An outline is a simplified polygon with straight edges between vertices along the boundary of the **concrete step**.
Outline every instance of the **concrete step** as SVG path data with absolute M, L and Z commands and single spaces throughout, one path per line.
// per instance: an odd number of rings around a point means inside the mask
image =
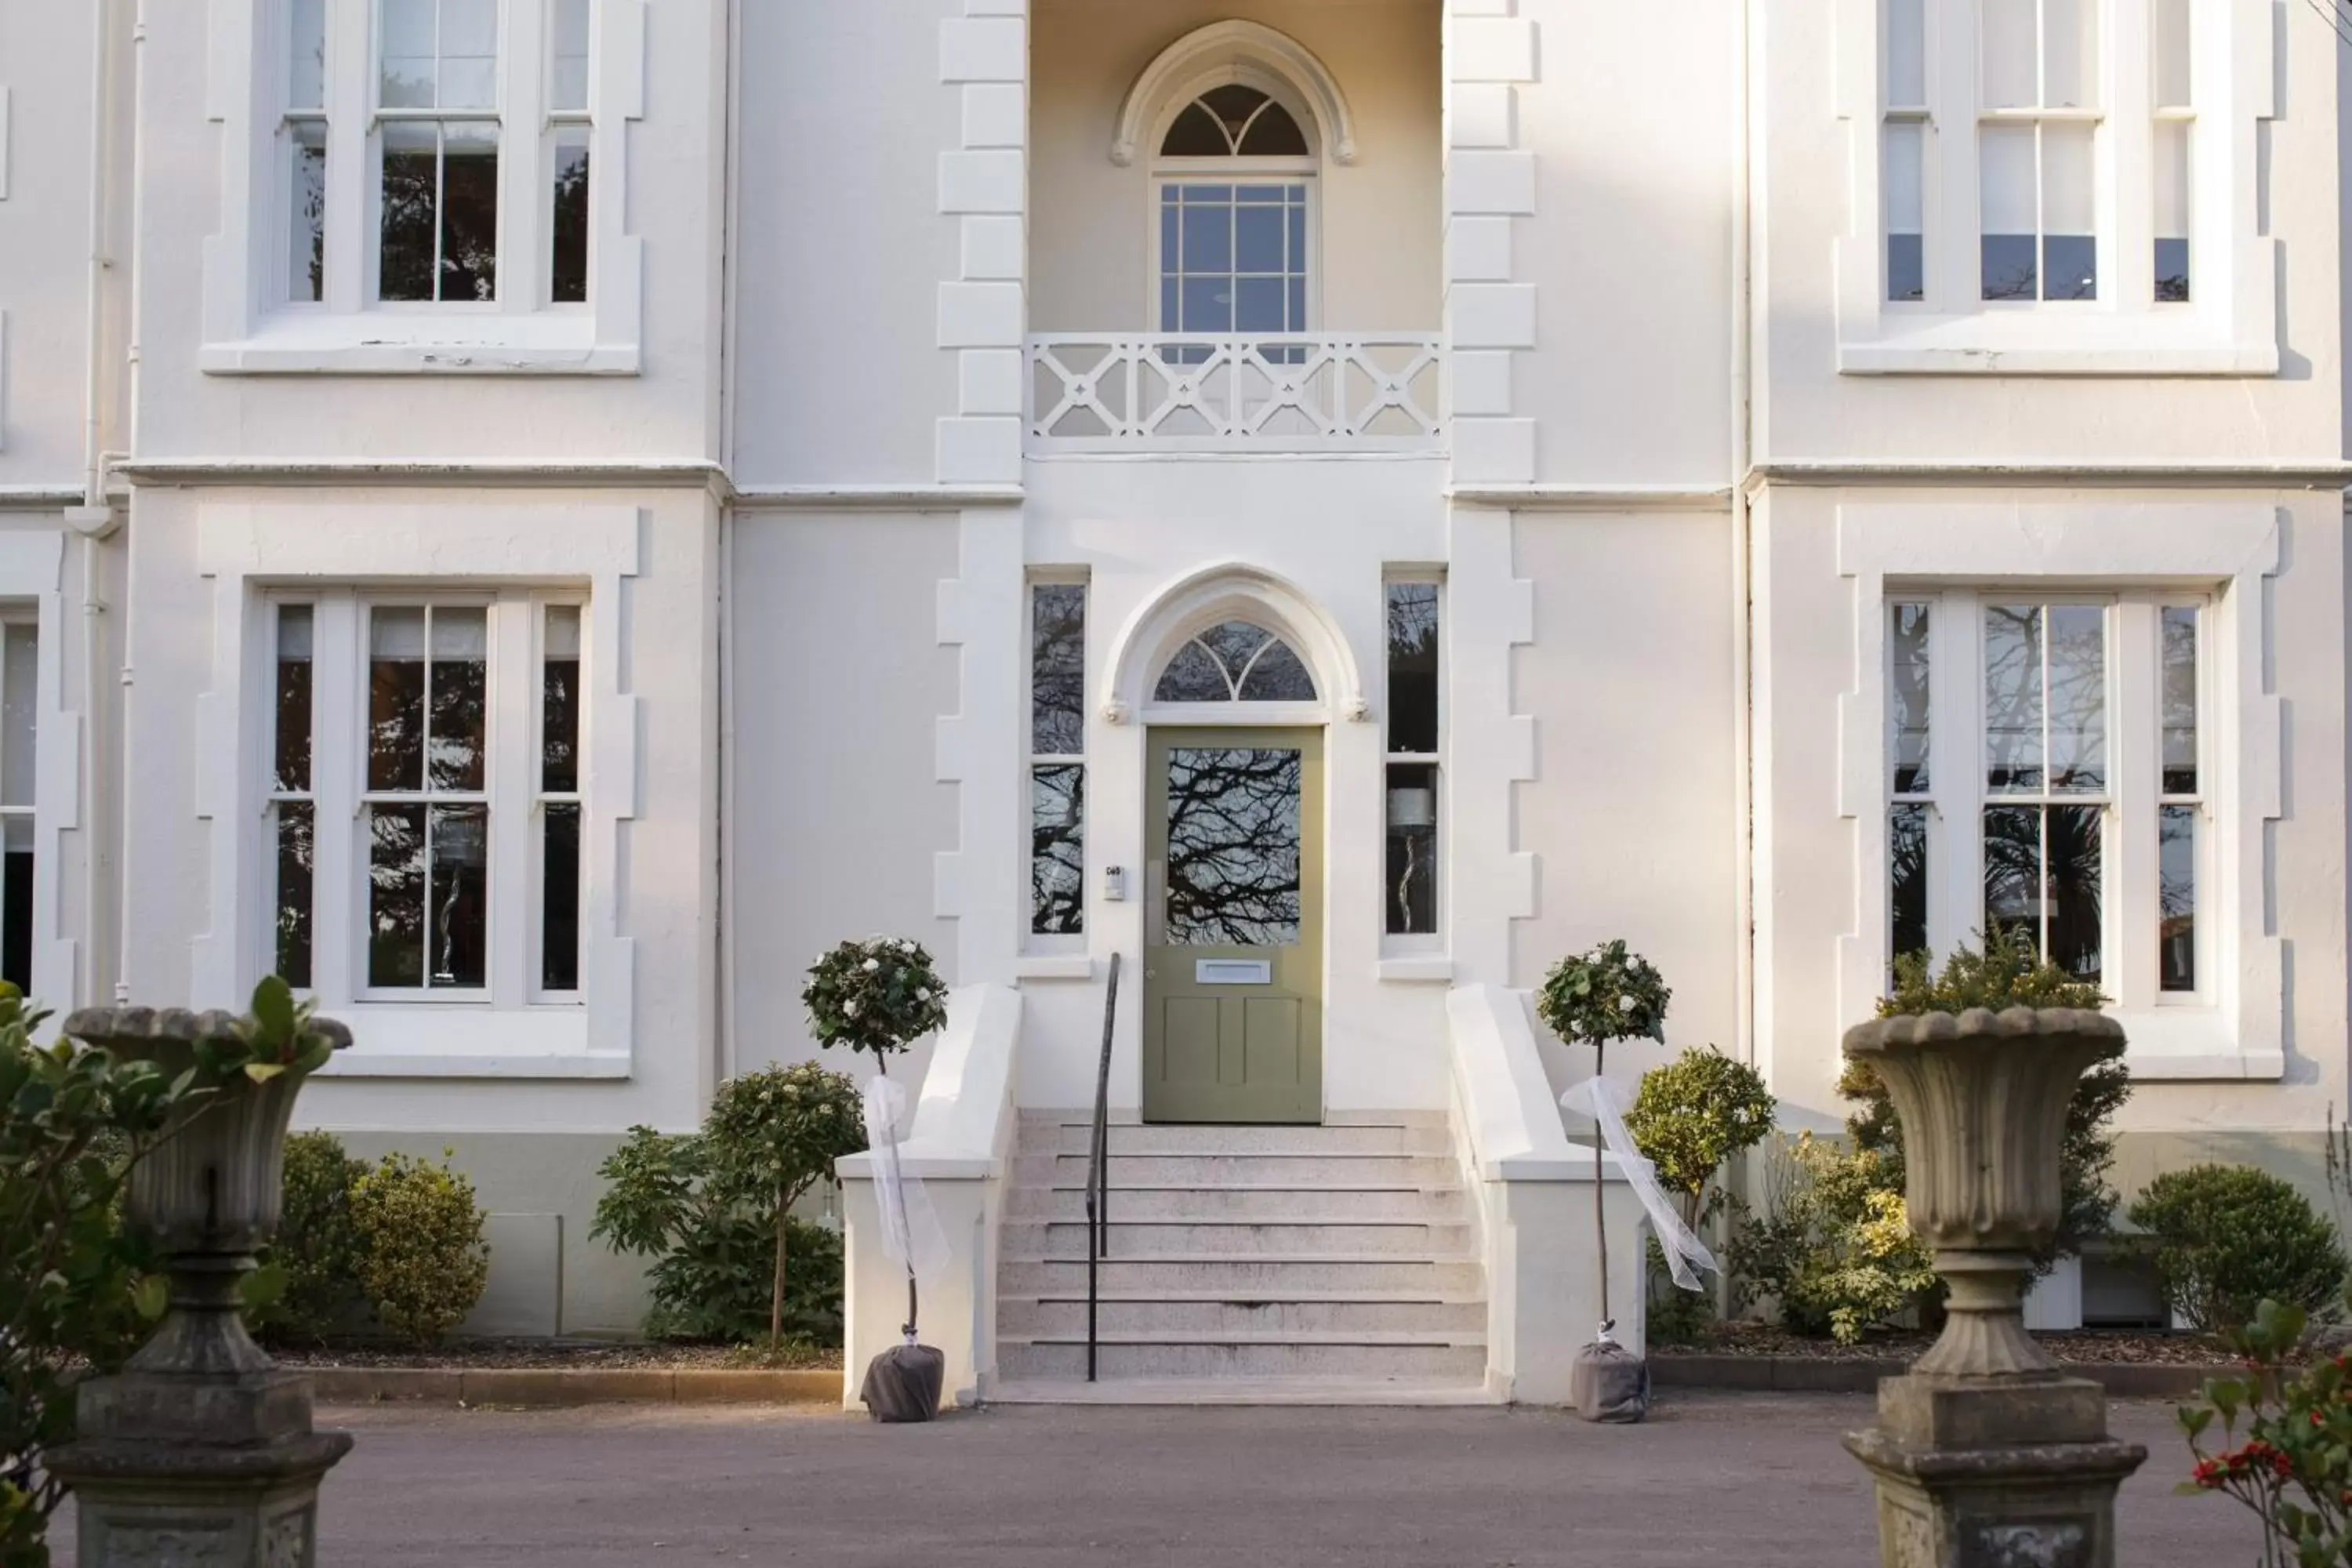
M 1460 1221 L 1467 1215 L 1459 1187 L 1424 1188 L 1407 1184 L 1329 1186 L 1255 1184 L 1225 1186 L 1112 1187 L 1107 1198 L 1113 1219 L 1188 1219 L 1316 1222 L 1358 1220 Z M 1081 1184 L 1013 1188 L 1007 1198 L 1007 1218 L 1084 1220 L 1087 1193 Z
M 1435 1297 L 1480 1297 L 1485 1288 L 1482 1265 L 1469 1257 L 1442 1259 L 1390 1254 L 1349 1254 L 1322 1251 L 1287 1254 L 1192 1255 L 1181 1257 L 1133 1251 L 1118 1252 L 1097 1264 L 1101 1289 L 1135 1294 L 1165 1291 L 1290 1297 L 1326 1292 L 1410 1292 Z M 1087 1283 L 1085 1258 L 1018 1254 L 1008 1247 L 999 1259 L 999 1298 L 1083 1295 Z
M 1109 1377 L 1091 1383 L 1077 1379 L 993 1383 L 985 1393 L 988 1404 L 1183 1406 L 1455 1406 L 1496 1405 L 1502 1402 L 1480 1380 L 1346 1377 L 1289 1377 L 1207 1380 Z
M 1386 1254 L 1429 1258 L 1467 1257 L 1471 1239 L 1468 1224 L 1409 1221 L 1311 1223 L 1123 1219 L 1115 1207 L 1104 1244 L 1108 1254 L 1156 1256 L 1278 1254 L 1307 1252 Z M 1006 1252 L 1016 1257 L 1085 1258 L 1088 1227 L 1084 1221 L 1008 1221 L 1003 1225 L 1002 1244 Z
M 1339 1124 L 1318 1126 L 1250 1125 L 1181 1125 L 1112 1124 L 1107 1131 L 1107 1147 L 1113 1155 L 1279 1152 L 1446 1154 L 1453 1149 L 1447 1129 L 1442 1124 Z M 1017 1147 L 1021 1152 L 1085 1154 L 1091 1146 L 1091 1123 L 1084 1121 L 1023 1124 Z
M 1486 1359 L 1482 1334 L 1349 1333 L 1339 1335 L 1277 1335 L 1255 1337 L 1103 1336 L 1097 1346 L 1097 1375 L 1115 1378 L 1193 1378 L 1205 1380 L 1289 1377 L 1450 1380 L 1470 1384 L 1482 1380 Z M 1084 1339 L 999 1336 L 998 1377 L 1007 1383 L 1086 1377 L 1087 1348 Z
M 1433 1188 L 1457 1184 L 1461 1168 L 1453 1155 L 1364 1152 L 1269 1152 L 1223 1153 L 1109 1155 L 1107 1175 L 1112 1188 L 1234 1186 L 1238 1185 L 1347 1186 L 1388 1185 Z M 1085 1186 L 1089 1163 L 1083 1153 L 1015 1155 L 1012 1177 L 1014 1186 Z
M 1315 1297 L 1171 1291 L 1112 1295 L 1101 1300 L 1097 1312 L 1102 1334 L 1201 1337 L 1432 1332 L 1465 1333 L 1482 1331 L 1487 1316 L 1483 1300 L 1423 1297 L 1409 1293 L 1349 1293 Z M 1084 1338 L 1087 1307 L 1082 1293 L 1045 1298 L 1002 1297 L 998 1315 L 999 1334 L 1039 1339 Z

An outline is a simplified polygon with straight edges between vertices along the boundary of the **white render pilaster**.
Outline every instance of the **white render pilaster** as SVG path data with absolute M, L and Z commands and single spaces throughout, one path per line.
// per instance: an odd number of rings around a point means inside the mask
M 959 651 L 959 707 L 936 724 L 936 780 L 958 786 L 958 847 L 934 858 L 934 914 L 958 923 L 952 984 L 1013 984 L 1027 898 L 1024 886 L 1024 523 L 1018 506 L 965 510 L 960 516 L 958 575 L 938 584 L 938 641 Z
M 1537 856 L 1518 849 L 1513 825 L 1517 787 L 1537 778 L 1536 719 L 1514 710 L 1513 650 L 1535 641 L 1534 583 L 1517 576 L 1510 510 L 1458 506 L 1451 513 L 1447 603 L 1445 697 L 1449 717 L 1452 868 L 1450 950 L 1454 984 L 1511 985 L 1511 922 L 1537 915 L 1539 867 Z
M 1512 354 L 1536 346 L 1537 313 L 1534 286 L 1513 281 L 1513 218 L 1533 214 L 1536 196 L 1536 154 L 1517 144 L 1517 86 L 1537 79 L 1536 23 L 1515 15 L 1516 0 L 1449 0 L 1444 19 L 1445 173 L 1444 319 L 1452 360 L 1448 376 L 1454 479 L 1464 485 L 1528 484 L 1537 479 L 1537 434 L 1534 420 L 1513 416 Z
M 938 208 L 961 225 L 957 275 L 939 284 L 937 346 L 959 355 L 957 409 L 936 422 L 934 478 L 941 484 L 1016 484 L 1022 478 L 1020 357 L 1025 326 L 1024 271 L 1027 97 L 1026 0 L 965 0 L 962 13 L 940 23 L 940 80 L 961 92 L 960 146 L 939 154 Z

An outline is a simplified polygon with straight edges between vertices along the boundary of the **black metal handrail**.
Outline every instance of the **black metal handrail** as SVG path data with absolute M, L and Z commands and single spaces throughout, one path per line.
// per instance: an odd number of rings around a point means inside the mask
M 1109 963 L 1097 1089 L 1090 1136 L 1087 1181 L 1085 1202 L 1087 1222 L 1087 1378 L 1089 1383 L 1096 1381 L 1097 1353 L 1098 1262 L 1107 1253 L 1108 1211 L 1108 1093 L 1117 994 L 1121 967 L 1121 955 L 1114 952 Z

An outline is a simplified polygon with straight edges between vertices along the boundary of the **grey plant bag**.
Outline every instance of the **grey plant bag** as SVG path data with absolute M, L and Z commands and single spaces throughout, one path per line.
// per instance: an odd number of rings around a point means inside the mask
M 1638 1424 L 1645 1419 L 1650 1402 L 1650 1381 L 1646 1362 L 1610 1338 L 1603 1338 L 1580 1347 L 1571 1367 L 1571 1400 L 1579 1415 L 1587 1421 L 1612 1424 Z
M 935 1418 L 939 1411 L 944 1374 L 944 1354 L 940 1349 L 906 1342 L 881 1352 L 871 1360 L 859 1394 L 875 1421 L 886 1423 L 927 1422 Z

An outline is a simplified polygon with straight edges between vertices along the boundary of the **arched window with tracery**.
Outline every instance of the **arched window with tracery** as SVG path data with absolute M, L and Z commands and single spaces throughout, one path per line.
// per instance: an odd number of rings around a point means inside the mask
M 1318 698 L 1314 679 L 1304 661 L 1286 640 L 1249 622 L 1233 620 L 1212 626 L 1181 646 L 1163 667 L 1153 692 L 1155 703 L 1267 702 L 1313 702 Z
M 1207 335 L 1299 332 L 1309 330 L 1311 307 L 1310 199 L 1316 158 L 1299 117 L 1275 96 L 1245 82 L 1227 81 L 1201 91 L 1171 120 L 1158 148 L 1158 326 L 1161 331 Z

